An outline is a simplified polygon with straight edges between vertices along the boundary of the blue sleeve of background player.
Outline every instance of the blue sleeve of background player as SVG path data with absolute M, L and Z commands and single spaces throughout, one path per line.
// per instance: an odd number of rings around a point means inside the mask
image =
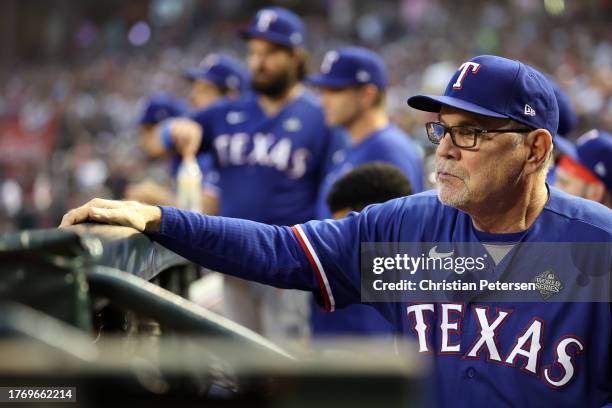
M 246 220 L 209 216 L 169 207 L 162 207 L 162 221 L 160 232 L 152 235 L 153 239 L 169 249 L 188 259 L 205 267 L 242 278 L 278 287 L 312 291 L 326 310 L 332 311 L 337 307 L 360 302 L 360 242 L 371 242 L 385 239 L 377 231 L 377 225 L 384 225 L 389 212 L 384 210 L 397 205 L 392 202 L 371 206 L 359 214 L 355 213 L 339 221 L 313 221 L 292 227 L 271 226 Z

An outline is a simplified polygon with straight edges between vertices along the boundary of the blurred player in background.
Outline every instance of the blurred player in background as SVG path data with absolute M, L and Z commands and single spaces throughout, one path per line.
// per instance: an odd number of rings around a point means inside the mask
M 381 161 L 388 162 L 400 168 L 409 179 L 414 193 L 423 192 L 423 163 L 417 147 L 403 131 L 391 123 L 385 109 L 387 75 L 385 65 L 381 57 L 372 51 L 359 47 L 347 47 L 327 52 L 323 60 L 320 74 L 309 76 L 306 81 L 319 89 L 326 122 L 331 127 L 340 127 L 346 130 L 348 137 L 348 144 L 327 175 L 320 190 L 317 205 L 317 219 L 329 218 L 331 214 L 325 201 L 332 184 L 341 176 L 355 166 L 372 161 Z
M 253 93 L 241 99 L 217 104 L 186 119 L 172 121 L 163 129 L 157 142 L 160 149 L 185 155 L 208 151 L 213 152 L 219 172 L 219 187 L 222 192 L 220 215 L 282 225 L 289 225 L 314 218 L 314 204 L 329 155 L 330 136 L 317 97 L 301 85 L 306 72 L 306 53 L 304 49 L 304 25 L 300 18 L 292 12 L 283 8 L 273 7 L 260 10 L 241 34 L 248 46 L 247 62 L 252 76 Z M 298 291 L 287 292 L 229 277 L 224 284 L 225 316 L 273 338 L 302 337 L 308 334 L 309 295 Z
M 316 87 L 320 92 L 326 122 L 329 127 L 342 127 L 348 135 L 347 147 L 340 151 L 341 157 L 334 163 L 326 176 L 320 189 L 317 204 L 317 219 L 331 218 L 332 213 L 326 201 L 335 181 L 356 166 L 373 161 L 382 161 L 396 166 L 408 177 L 413 192 L 421 192 L 423 188 L 423 163 L 419 151 L 408 135 L 391 123 L 385 109 L 387 75 L 384 60 L 374 52 L 360 47 L 347 47 L 329 51 L 324 57 L 319 75 L 308 76 L 307 82 Z M 373 308 L 362 305 L 354 305 L 334 314 L 325 313 L 312 301 L 311 313 L 312 335 L 388 335 L 393 331 L 392 326 Z
M 612 135 L 601 130 L 594 129 L 578 138 L 575 146 L 566 147 L 566 153 L 560 158 L 557 168 L 557 174 L 555 186 L 571 194 L 598 202 L 612 208 Z
M 218 53 L 214 53 L 206 56 L 197 68 L 190 69 L 185 72 L 185 78 L 191 82 L 191 89 L 189 97 L 190 109 L 185 108 L 182 102 L 180 106 L 176 99 L 166 96 L 162 98 L 153 97 L 146 104 L 140 121 L 148 124 L 140 133 L 140 139 L 141 145 L 149 157 L 155 158 L 167 156 L 168 152 L 156 143 L 158 133 L 156 125 L 171 117 L 186 116 L 189 111 L 194 112 L 205 109 L 226 98 L 235 99 L 249 90 L 251 81 L 249 72 L 241 61 L 229 55 Z M 203 177 L 201 199 L 202 211 L 211 214 L 218 214 L 219 191 L 216 185 L 218 178 L 218 173 L 215 168 L 212 154 L 203 152 L 197 155 L 197 162 Z M 171 190 L 157 183 L 150 181 L 129 185 L 126 191 L 126 198 L 153 204 L 160 204 L 177 205 L 176 196 Z M 170 170 L 172 177 L 176 177 L 182 158 L 177 155 L 172 155 L 171 159 Z M 173 113 L 170 115 L 160 114 L 166 112 Z
M 193 111 L 207 108 L 223 98 L 227 98 L 234 99 L 246 93 L 250 90 L 251 82 L 250 74 L 242 61 L 227 54 L 214 53 L 206 56 L 197 68 L 186 70 L 185 77 L 191 81 L 190 103 Z
M 554 148 L 553 152 L 554 158 L 553 164 L 550 169 L 547 176 L 547 182 L 550 186 L 555 184 L 557 162 L 563 155 L 568 154 L 573 150 L 572 146 L 573 144 L 568 137 L 576 127 L 577 123 L 577 116 L 569 95 L 563 91 L 558 83 L 549 77 L 549 81 L 554 91 L 558 106 L 559 114 L 559 123 L 557 131 L 557 136 L 554 141 Z
M 150 97 L 145 101 L 142 112 L 138 121 L 138 129 L 140 145 L 144 152 L 149 155 L 147 141 L 157 134 L 157 128 L 161 122 L 170 118 L 184 116 L 189 110 L 188 105 L 184 100 L 168 94 L 158 94 Z M 134 183 L 127 185 L 124 193 L 126 199 L 131 199 L 150 204 L 169 205 L 176 205 L 175 195 L 172 190 L 159 180 L 152 181 L 148 179 L 143 181 Z
M 171 208 L 96 199 L 64 216 L 62 227 L 90 219 L 134 227 L 149 234 L 155 241 L 196 262 L 260 282 L 312 291 L 328 311 L 362 301 L 361 243 L 410 242 L 430 245 L 429 257 L 438 258 L 437 243 L 472 243 L 480 254 L 488 255 L 484 272 L 497 278 L 509 273 L 522 280 L 551 273 L 549 267 L 568 270 L 563 283 L 571 293 L 586 283 L 571 277 L 602 271 L 591 267 L 592 257 L 601 257 L 607 271 L 610 259 L 592 243 L 612 242 L 612 210 L 600 204 L 568 195 L 545 184 L 558 122 L 558 109 L 553 89 L 543 74 L 522 62 L 484 54 L 462 64 L 450 80 L 444 95 L 418 95 L 407 99 L 410 107 L 439 114 L 438 121 L 426 123 L 427 135 L 437 147 L 436 154 L 439 189 L 369 206 L 340 220 L 313 221 L 290 228 L 192 213 Z M 602 407 L 610 398 L 611 309 L 608 301 L 546 301 L 540 290 L 531 294 L 543 301 L 491 301 L 492 290 L 476 293 L 468 291 L 471 300 L 464 302 L 371 302 L 400 332 L 417 340 L 420 354 L 428 355 L 433 367 L 431 386 L 435 406 L 452 407 L 507 406 Z M 524 243 L 568 243 L 587 244 L 588 256 L 576 257 L 569 250 L 555 257 L 530 255 Z M 454 259 L 466 252 L 458 246 L 452 246 Z M 582 140 L 582 144 L 601 138 L 599 133 Z M 603 274 L 601 283 L 609 287 L 609 275 Z

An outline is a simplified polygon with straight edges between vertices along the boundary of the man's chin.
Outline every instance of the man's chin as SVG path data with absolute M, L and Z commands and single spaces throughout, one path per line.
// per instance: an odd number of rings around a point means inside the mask
M 455 189 L 439 185 L 437 189 L 437 195 L 439 200 L 442 204 L 446 205 L 460 209 L 464 207 L 467 201 L 465 196 Z

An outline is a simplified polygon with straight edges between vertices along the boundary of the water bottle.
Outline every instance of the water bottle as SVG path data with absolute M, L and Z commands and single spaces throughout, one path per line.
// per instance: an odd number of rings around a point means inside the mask
M 202 187 L 202 173 L 195 157 L 184 157 L 178 169 L 177 178 L 177 204 L 180 208 L 191 211 L 202 212 L 202 198 L 201 193 Z

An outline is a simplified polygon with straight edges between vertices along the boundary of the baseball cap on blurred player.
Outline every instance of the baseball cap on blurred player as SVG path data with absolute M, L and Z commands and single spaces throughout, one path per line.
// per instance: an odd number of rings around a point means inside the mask
M 564 137 L 555 138 L 554 145 L 560 152 L 563 156 L 564 155 L 570 156 L 573 160 L 578 161 L 578 159 L 575 145 L 569 140 Z
M 576 152 L 579 162 L 588 169 L 605 185 L 608 190 L 612 191 L 612 135 L 601 130 L 594 129 L 577 138 L 576 147 Z
M 304 25 L 300 17 L 294 13 L 282 7 L 268 7 L 260 10 L 251 20 L 248 28 L 239 32 L 243 38 L 257 38 L 266 40 L 276 44 L 288 47 L 298 47 L 303 46 L 305 34 Z
M 168 118 L 182 116 L 187 112 L 187 104 L 182 100 L 167 94 L 160 94 L 149 97 L 145 102 L 144 107 L 138 122 L 139 125 L 154 125 Z
M 358 47 L 347 47 L 327 52 L 322 62 L 320 74 L 308 76 L 305 81 L 315 86 L 330 88 L 341 88 L 369 84 L 375 85 L 381 89 L 386 88 L 387 76 L 384 62 L 380 56 L 374 52 L 364 48 Z
M 557 134 L 564 137 L 573 131 L 577 123 L 577 116 L 571 102 L 570 98 L 560 87 L 555 81 L 549 78 L 550 83 L 554 91 L 558 106 L 559 116 L 559 120 Z
M 250 74 L 244 65 L 239 59 L 223 54 L 210 54 L 201 62 L 197 68 L 186 70 L 185 76 L 191 80 L 206 80 L 218 87 L 224 89 L 224 88 L 241 92 L 247 91 L 250 85 Z
M 497 56 L 482 55 L 462 64 L 450 80 L 443 96 L 429 95 L 417 95 L 408 99 L 409 106 L 424 111 L 439 112 L 442 106 L 448 106 L 476 114 L 497 118 L 508 118 L 533 128 L 545 128 L 554 136 L 557 132 L 559 117 L 557 103 L 552 86 L 545 76 L 533 68 L 520 62 Z

